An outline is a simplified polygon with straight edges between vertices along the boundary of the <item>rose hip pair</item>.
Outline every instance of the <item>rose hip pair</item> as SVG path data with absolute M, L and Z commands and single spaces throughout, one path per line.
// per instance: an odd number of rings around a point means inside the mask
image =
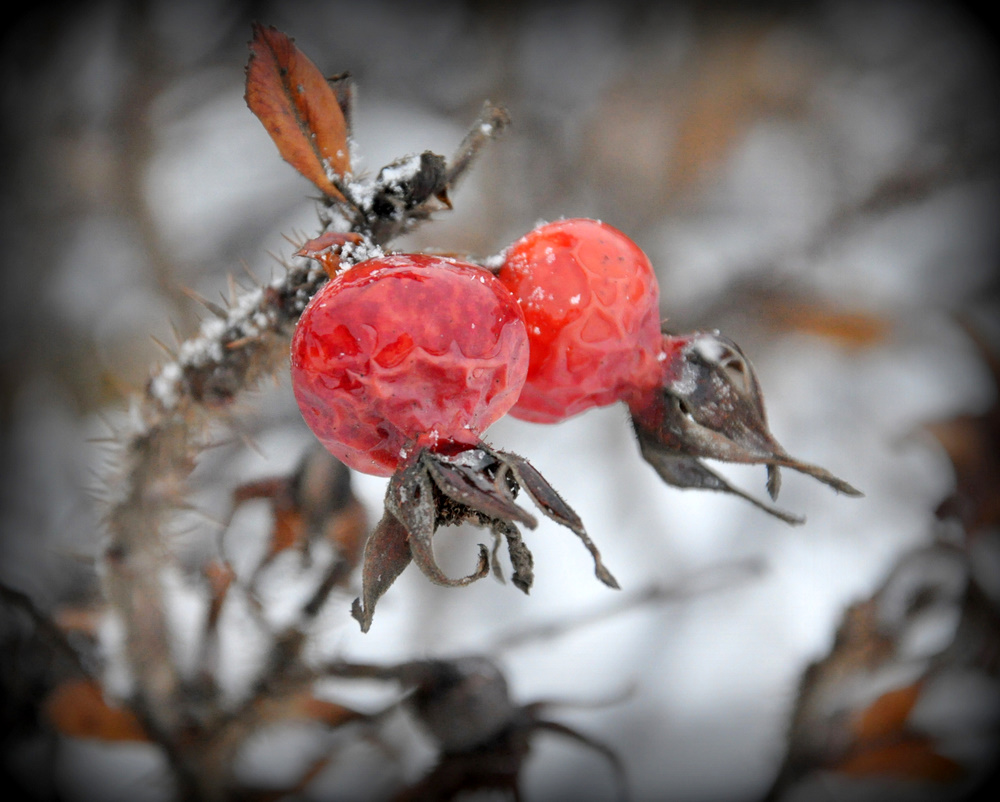
M 734 488 L 700 461 L 702 457 L 767 465 L 771 498 L 777 497 L 779 465 L 803 471 L 847 494 L 858 492 L 824 470 L 792 459 L 768 432 L 761 393 L 752 368 L 735 344 L 712 331 L 673 336 L 660 331 L 658 286 L 653 268 L 642 250 L 621 232 L 596 220 L 571 219 L 540 226 L 508 247 L 496 275 L 479 266 L 442 256 L 403 254 L 374 258 L 338 273 L 335 236 L 302 252 L 320 260 L 334 276 L 305 308 L 293 338 L 291 360 L 294 391 L 305 421 L 333 454 L 358 471 L 391 477 L 386 496 L 386 513 L 365 547 L 362 597 L 353 612 L 367 631 L 376 602 L 412 558 L 435 583 L 466 584 L 497 568 L 496 551 L 506 538 L 516 585 L 527 592 L 532 580 L 532 560 L 515 523 L 535 527 L 535 519 L 513 501 L 522 488 L 546 515 L 576 532 L 593 556 L 597 577 L 617 588 L 576 514 L 522 457 L 486 447 L 479 435 L 505 413 L 539 423 L 555 423 L 590 409 L 622 401 L 628 405 L 642 454 L 667 484 L 731 492 L 792 523 L 800 520 Z M 431 539 L 438 526 L 466 521 L 491 529 L 494 537 L 492 560 L 482 545 L 477 571 L 456 581 L 445 576 L 434 561 Z

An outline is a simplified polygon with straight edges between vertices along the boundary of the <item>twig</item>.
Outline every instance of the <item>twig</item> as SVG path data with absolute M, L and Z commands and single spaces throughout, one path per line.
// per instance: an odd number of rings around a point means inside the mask
M 698 595 L 726 589 L 741 581 L 758 576 L 764 571 L 764 565 L 760 559 L 751 557 L 741 560 L 718 564 L 696 572 L 669 586 L 655 585 L 618 598 L 613 603 L 601 605 L 577 615 L 517 630 L 502 636 L 496 641 L 495 648 L 499 650 L 516 648 L 541 640 L 551 640 L 583 626 L 605 620 L 642 605 L 686 600 Z

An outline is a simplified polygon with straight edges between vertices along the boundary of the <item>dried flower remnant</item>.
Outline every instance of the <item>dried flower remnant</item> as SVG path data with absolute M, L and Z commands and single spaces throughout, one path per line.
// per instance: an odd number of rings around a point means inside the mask
M 434 583 L 446 586 L 463 586 L 484 577 L 492 566 L 495 577 L 503 579 L 497 552 L 505 539 L 513 570 L 512 583 L 527 594 L 533 582 L 533 558 L 516 527 L 518 523 L 534 529 L 537 519 L 515 503 L 515 496 L 522 488 L 547 517 L 568 528 L 579 537 L 592 556 L 597 578 L 611 589 L 620 587 L 606 566 L 578 516 L 528 462 L 515 454 L 493 450 L 481 443 L 476 447 L 445 455 L 422 448 L 391 477 L 385 499 L 385 513 L 365 547 L 362 596 L 354 602 L 352 613 L 365 632 L 370 628 L 377 601 L 412 560 Z M 438 566 L 433 553 L 432 538 L 438 527 L 466 523 L 490 529 L 494 540 L 492 552 L 481 544 L 478 566 L 470 575 L 455 579 L 447 577 Z
M 519 800 L 521 775 L 526 761 L 532 756 L 532 738 L 541 731 L 562 736 L 595 752 L 606 760 L 614 773 L 615 789 L 620 800 L 629 798 L 623 763 L 611 748 L 561 723 L 542 716 L 553 704 L 542 701 L 520 705 L 511 698 L 505 674 L 493 660 L 479 654 L 449 659 L 418 660 L 394 665 L 335 664 L 328 667 L 330 675 L 348 678 L 369 678 L 398 682 L 405 694 L 402 704 L 433 743 L 438 753 L 437 760 L 426 775 L 392 795 L 393 802 L 417 802 L 421 800 L 454 800 L 474 791 L 498 791 Z
M 642 454 L 665 482 L 683 488 L 702 488 L 734 494 L 789 523 L 802 523 L 804 519 L 761 502 L 729 484 L 700 460 L 707 459 L 768 466 L 767 490 L 772 499 L 778 498 L 781 466 L 804 473 L 848 496 L 862 496 L 858 490 L 820 467 L 792 458 L 773 437 L 768 426 L 762 391 L 753 366 L 736 343 L 712 330 L 678 335 L 664 333 L 662 343 L 662 379 L 659 386 L 629 400 L 630 415 Z

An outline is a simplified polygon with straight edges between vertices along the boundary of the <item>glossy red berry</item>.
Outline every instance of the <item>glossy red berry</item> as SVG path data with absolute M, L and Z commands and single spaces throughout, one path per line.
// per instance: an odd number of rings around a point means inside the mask
M 658 358 L 661 338 L 658 285 L 650 260 L 630 238 L 608 224 L 590 219 L 568 219 L 542 225 L 513 243 L 507 250 L 497 277 L 513 294 L 524 313 L 531 349 L 527 381 L 511 415 L 526 420 L 551 424 L 594 407 L 608 405 L 660 383 Z
M 291 343 L 292 386 L 304 420 L 328 450 L 352 468 L 374 475 L 390 476 L 413 445 L 446 451 L 477 444 L 480 434 L 514 405 L 527 374 L 529 349 L 523 314 L 512 296 L 492 274 L 476 266 L 445 257 L 413 254 L 387 256 L 366 261 L 335 277 L 320 290 L 304 310 Z

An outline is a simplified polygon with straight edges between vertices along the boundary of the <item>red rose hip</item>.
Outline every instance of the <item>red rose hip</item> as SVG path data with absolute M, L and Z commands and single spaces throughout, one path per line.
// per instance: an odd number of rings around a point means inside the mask
M 356 471 L 389 477 L 413 445 L 446 451 L 475 446 L 481 433 L 510 409 L 520 393 L 528 368 L 528 343 L 523 314 L 512 296 L 493 275 L 479 267 L 448 258 L 417 254 L 398 254 L 365 261 L 330 280 L 305 308 L 291 342 L 292 386 L 304 420 L 328 450 Z
M 611 226 L 592 219 L 567 219 L 540 226 L 510 245 L 497 277 L 511 291 L 524 312 L 531 348 L 527 381 L 511 414 L 525 420 L 546 423 L 558 422 L 593 407 L 608 405 L 656 385 L 660 379 L 658 361 L 661 341 L 658 286 L 653 268 L 645 254 L 630 238 Z

